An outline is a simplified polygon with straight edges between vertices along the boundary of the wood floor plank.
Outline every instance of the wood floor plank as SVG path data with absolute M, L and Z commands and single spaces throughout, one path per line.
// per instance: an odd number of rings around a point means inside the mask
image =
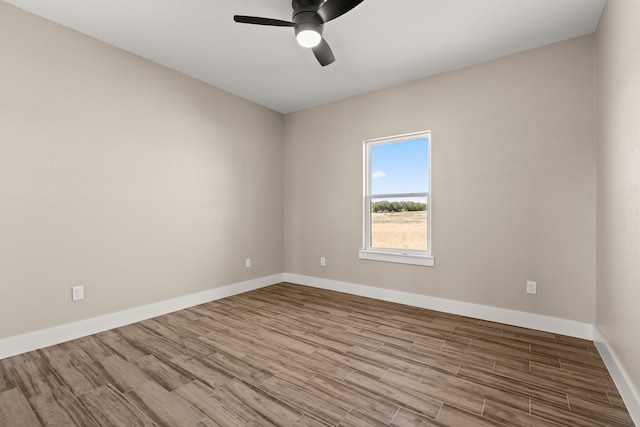
M 596 417 L 604 423 L 609 423 L 612 425 L 629 426 L 633 427 L 633 422 L 629 414 L 626 410 L 608 405 L 605 405 L 587 400 L 575 395 L 569 394 L 568 397 L 569 405 L 572 411 L 585 415 L 590 414 L 596 414 Z
M 221 426 L 238 427 L 244 426 L 252 420 L 259 416 L 259 414 L 222 389 L 215 389 L 197 380 L 195 380 L 177 389 L 173 392 L 199 409 L 209 417 L 213 421 Z
M 93 418 L 86 409 L 66 387 L 61 387 L 40 394 L 29 399 L 30 404 L 43 425 L 50 427 L 99 427 L 99 425 Z
M 409 348 L 414 342 L 413 340 L 400 337 L 393 331 L 388 328 L 384 329 L 380 328 L 370 329 L 366 327 L 357 326 L 350 329 L 351 333 L 359 336 L 368 338 L 383 342 L 383 343 L 392 344 L 398 347 L 405 348 Z
M 227 353 L 221 351 L 206 358 L 205 360 L 228 374 L 257 386 L 274 376 L 274 373 L 262 368 L 257 364 L 252 364 L 247 361 Z
M 436 348 L 420 343 L 415 343 L 410 348 L 410 350 L 422 353 L 427 355 L 434 359 L 428 366 L 441 370 L 450 372 L 455 365 L 470 367 L 479 370 L 491 372 L 494 367 L 494 361 L 484 355 L 479 355 L 474 353 L 466 346 L 460 349 L 454 350 L 444 345 L 440 348 Z M 438 361 L 444 361 L 444 364 L 439 364 Z
M 233 336 L 218 332 L 210 332 L 197 338 L 210 346 L 217 351 L 224 351 L 237 357 L 242 358 L 251 353 L 255 348 L 238 340 Z
M 384 423 L 389 423 L 398 410 L 399 406 L 380 397 L 353 387 L 348 386 L 331 378 L 320 375 L 316 375 L 307 382 L 306 386 L 316 394 L 332 396 L 338 401 L 351 406 L 366 415 Z
M 328 424 L 323 423 L 306 415 L 304 415 L 296 422 L 294 427 L 330 427 L 330 425 Z
M 281 378 L 298 385 L 303 384 L 316 374 L 316 371 L 297 364 L 291 361 L 277 356 L 276 352 L 269 355 L 262 351 L 258 354 L 252 354 L 248 355 L 243 358 L 246 362 L 254 366 L 263 366 L 267 371 L 272 372 L 280 378 Z
M 23 393 L 17 388 L 10 389 L 0 392 L 0 425 L 3 426 L 40 427 L 41 425 Z
M 528 412 L 530 401 L 529 397 L 510 392 L 506 392 L 502 390 L 494 388 L 456 376 L 450 376 L 440 371 L 431 369 L 427 371 L 420 381 L 430 387 L 439 387 L 446 390 L 446 395 L 441 399 L 446 403 L 475 412 L 473 409 L 465 408 L 458 402 L 451 400 L 451 396 L 457 396 L 468 401 L 473 401 L 483 399 L 485 400 L 490 399 L 521 411 Z
M 448 342 L 459 343 L 465 345 L 469 345 L 472 340 L 468 337 L 452 334 L 453 327 L 446 325 L 440 325 L 434 322 L 434 327 L 427 329 L 422 326 L 418 326 L 411 324 L 407 324 L 401 329 L 404 331 L 412 332 Z
M 130 362 L 135 361 L 144 357 L 150 354 L 150 352 L 146 352 L 135 346 L 125 339 L 119 338 L 114 339 L 110 338 L 104 338 L 100 337 L 100 340 L 114 352 L 120 356 L 124 359 Z
M 200 410 L 179 396 L 171 393 L 152 381 L 150 381 L 126 393 L 126 396 L 134 402 L 138 407 L 142 409 L 147 416 L 160 426 L 173 427 L 191 427 L 209 418 Z
M 181 337 L 166 338 L 167 342 L 169 340 L 174 347 L 182 349 L 183 354 L 191 356 L 191 357 L 204 358 L 218 351 L 215 347 L 210 345 L 194 336 L 189 336 L 185 337 L 181 336 Z
M 166 319 L 166 317 L 160 317 L 156 318 L 149 319 L 139 322 L 139 325 L 160 336 L 165 337 L 175 337 L 179 335 L 179 333 L 165 322 L 162 321 L 162 319 Z
M 556 381 L 577 388 L 583 388 L 596 391 L 616 390 L 615 385 L 610 377 L 605 377 L 597 375 L 587 374 L 572 370 L 557 368 L 537 363 L 531 363 L 530 368 L 530 372 L 534 375 L 538 377 Z
M 74 395 L 78 396 L 88 392 L 100 386 L 108 383 L 108 378 L 97 368 L 95 364 L 90 365 L 86 364 L 80 365 L 62 364 L 58 364 L 52 368 L 59 379 L 72 391 Z
M 631 427 L 631 418 L 593 342 L 554 334 L 283 282 L 46 348 L 0 360 L 0 426 L 93 425 L 115 426 L 264 427 L 410 426 Z
M 511 427 L 496 421 L 490 420 L 481 416 L 467 412 L 461 409 L 445 404 L 440 411 L 436 420 L 448 426 L 463 426 L 486 427 Z
M 2 392 L 13 389 L 17 387 L 17 385 L 10 376 L 8 371 L 4 364 L 0 363 L 0 392 Z
M 370 377 L 357 372 L 352 372 L 344 381 L 344 383 L 353 385 L 360 389 L 365 390 L 372 394 L 396 404 L 400 407 L 403 407 L 431 418 L 435 418 L 439 412 L 442 402 L 439 400 L 423 394 L 417 395 L 405 390 L 399 386 L 390 385 L 390 384 Z
M 615 425 L 609 422 L 604 423 L 596 413 L 591 413 L 585 416 L 581 413 L 547 403 L 535 398 L 532 398 L 531 405 L 531 414 L 541 418 L 555 422 L 565 426 L 578 427 L 610 426 Z M 618 424 L 618 426 L 624 426 L 624 424 Z
M 453 328 L 452 334 L 467 337 L 474 339 L 485 340 L 483 339 L 492 338 L 494 339 L 502 337 L 502 331 L 483 327 L 476 325 L 458 325 Z
M 399 371 L 391 370 L 381 379 L 384 383 L 389 384 L 402 389 L 408 390 L 419 396 L 425 396 L 425 399 L 430 399 L 441 403 L 445 402 L 474 413 L 480 414 L 482 410 L 484 399 L 472 389 L 474 387 L 466 387 L 466 384 L 461 384 L 457 387 L 451 385 L 446 382 L 441 383 L 436 379 L 430 379 L 418 378 Z
M 428 365 L 406 359 L 398 355 L 372 351 L 355 345 L 347 354 L 355 356 L 367 362 L 389 369 L 394 369 L 399 370 L 419 376 L 423 374 L 427 368 Z
M 384 326 L 396 329 L 401 329 L 406 323 L 396 320 L 392 320 L 381 315 L 381 311 L 376 310 L 356 311 L 353 306 L 350 306 L 351 312 L 345 316 L 354 322 L 354 323 L 368 325 L 377 328 Z
M 289 349 L 299 353 L 312 354 L 319 346 L 303 338 L 289 335 L 274 331 L 269 331 L 261 334 L 262 339 L 269 341 L 272 345 Z
M 166 360 L 180 356 L 190 356 L 189 352 L 184 348 L 169 340 L 168 338 L 162 337 L 141 328 L 134 329 L 129 326 L 117 330 L 132 346 L 136 347 L 146 354 L 155 354 Z
M 616 408 L 625 412 L 627 412 L 627 409 L 623 400 L 621 396 L 617 390 L 615 391 L 607 391 L 607 394 L 612 407 Z
M 586 345 L 582 346 L 578 345 L 571 345 L 563 343 L 551 342 L 545 342 L 541 343 L 535 342 L 537 343 L 531 343 L 531 351 L 543 354 L 546 354 L 558 357 L 567 357 L 572 359 L 576 356 L 591 357 L 590 347 Z
M 411 411 L 404 408 L 401 408 L 389 426 L 396 427 L 442 427 L 445 425 L 441 423 Z
M 315 419 L 328 423 L 330 425 L 337 425 L 347 414 L 350 408 L 338 404 L 331 399 L 324 396 L 320 393 L 314 393 L 308 389 L 294 384 L 274 376 L 260 387 L 281 401 L 286 402 Z
M 520 368 L 528 369 L 529 362 L 534 362 L 545 365 L 559 367 L 560 363 L 559 357 L 552 355 L 532 352 L 529 348 L 516 348 L 509 342 L 505 340 L 489 338 L 488 340 L 473 340 L 470 345 L 472 353 L 485 355 L 492 360 L 500 361 L 505 364 Z
M 260 319 L 261 326 L 265 327 L 284 334 L 288 334 L 294 332 L 298 335 L 302 335 L 307 332 L 314 332 L 318 330 L 318 327 L 299 321 L 297 317 L 282 314 L 278 315 L 270 315 L 270 317 L 266 317 L 263 312 L 263 315 Z
M 325 328 L 319 331 L 318 334 L 333 340 L 341 342 L 352 347 L 357 345 L 363 348 L 374 350 L 375 351 L 385 343 L 382 341 L 360 335 L 354 332 L 352 327 L 350 326 L 344 331 L 332 328 Z
M 170 360 L 171 365 L 181 369 L 193 378 L 198 379 L 202 382 L 214 388 L 221 386 L 229 382 L 233 377 L 224 371 L 215 366 L 206 360 L 200 360 L 189 357 L 181 356 Z
M 343 419 L 339 425 L 339 427 L 385 427 L 389 425 L 370 417 L 355 410 L 351 410 Z M 410 424 L 406 424 L 407 426 Z
M 483 417 L 493 421 L 501 423 L 508 426 L 519 427 L 562 427 L 563 425 L 553 421 L 539 417 L 528 413 L 528 407 L 526 411 L 515 409 L 513 407 L 489 400 L 486 400 L 483 411 Z
M 462 367 L 458 373 L 458 377 L 504 392 L 531 398 L 536 398 L 556 406 L 564 407 L 568 408 L 567 396 L 566 392 L 559 391 L 537 384 L 533 384 L 523 381 L 516 377 L 512 377 L 507 374 L 502 375 L 495 373 L 490 373 L 468 368 Z
M 417 314 L 402 314 L 394 313 L 389 319 L 399 321 L 405 324 L 410 324 L 415 326 L 422 327 L 429 329 L 433 326 L 433 321 L 437 317 L 434 315 L 430 316 L 426 314 L 415 315 Z
M 154 355 L 148 355 L 133 362 L 133 364 L 139 368 L 146 377 L 157 383 L 166 389 L 172 391 L 194 380 L 192 376 L 187 375 L 184 371 L 176 369 L 170 365 L 159 359 Z
M 15 364 L 9 368 L 9 373 L 20 389 L 28 399 L 29 398 L 62 386 L 63 384 L 50 367 L 43 359 L 35 359 L 19 364 Z
M 392 345 L 385 344 L 378 349 L 378 353 L 380 353 L 420 364 L 420 365 L 445 371 L 454 375 L 458 370 L 460 365 L 457 361 L 442 357 L 437 351 L 431 351 L 431 347 L 424 351 L 424 347 L 417 346 L 413 346 L 409 349 L 399 348 Z
M 445 341 L 444 339 L 434 337 L 428 334 L 429 329 L 419 329 L 418 326 L 413 325 L 413 331 L 410 331 L 403 328 L 399 329 L 391 328 L 387 326 L 382 326 L 377 330 L 380 332 L 396 336 L 396 337 L 415 344 L 416 343 L 437 348 L 441 348 Z M 419 331 L 425 331 L 425 333 L 417 332 Z
M 525 352 L 490 342 L 485 342 L 480 345 L 474 341 L 464 352 L 486 360 L 492 362 L 499 362 L 510 367 L 524 371 L 529 371 L 530 363 L 530 358 L 534 358 L 529 351 Z M 559 366 L 559 359 L 550 360 L 548 357 L 540 356 L 543 361 Z
M 67 366 L 77 364 L 86 364 L 94 362 L 88 357 L 82 357 L 74 347 L 68 342 L 59 344 L 38 350 L 42 359 L 46 361 L 49 365 L 54 368 L 58 366 Z
M 319 358 L 315 358 L 311 355 L 302 354 L 283 348 L 273 347 L 269 346 L 268 348 L 264 348 L 257 347 L 254 353 L 259 356 L 264 357 L 276 363 L 282 363 L 286 365 L 291 365 L 298 368 L 302 368 L 303 371 L 315 373 L 320 372 L 324 374 L 341 380 L 349 374 L 352 370 L 349 368 Z
M 609 404 L 608 397 L 604 388 L 600 388 L 591 381 L 581 383 L 573 378 L 568 379 L 561 376 L 557 378 L 550 375 L 545 370 L 545 375 L 539 375 L 535 373 L 524 372 L 499 364 L 495 365 L 494 373 L 511 379 L 513 383 L 518 382 L 525 384 L 529 384 L 533 386 L 538 386 L 565 396 L 573 394 L 587 400 L 605 405 Z M 546 398 L 539 396 L 543 401 Z
M 114 353 L 111 349 L 104 345 L 94 335 L 85 337 L 70 341 L 66 343 L 70 348 L 71 351 L 78 355 L 80 363 L 88 364 L 102 360 L 114 354 Z
M 150 427 L 154 426 L 153 422 L 145 415 L 141 409 L 136 406 L 127 398 L 111 385 L 106 385 L 97 388 L 79 397 L 79 399 L 88 411 L 100 425 L 104 426 L 121 427 Z
M 315 351 L 312 357 L 328 363 L 334 363 L 343 366 L 348 369 L 352 370 L 356 370 L 371 376 L 378 378 L 382 377 L 389 369 L 385 367 L 381 367 L 377 364 L 368 362 L 348 353 L 342 353 L 329 349 L 322 348 Z
M 22 364 L 29 361 L 36 361 L 42 358 L 41 357 L 39 350 L 38 351 L 34 351 L 17 355 L 1 360 L 0 363 L 7 369 L 14 366 Z
M 114 355 L 96 363 L 96 367 L 102 376 L 108 379 L 109 383 L 113 384 L 121 393 L 125 393 L 130 390 L 148 382 L 149 378 L 139 369 L 134 365 L 121 358 L 119 355 Z
M 303 314 L 303 315 L 296 317 L 296 320 L 300 322 L 311 326 L 318 330 L 329 329 L 333 330 L 344 331 L 348 330 L 351 326 L 345 324 L 339 320 L 327 317 L 322 317 L 314 316 L 308 313 Z
M 582 363 L 582 360 L 579 360 L 562 358 L 560 360 L 560 367 L 563 369 L 572 370 L 583 374 L 589 376 L 589 375 L 598 376 L 604 379 L 611 380 L 611 377 L 604 364 L 595 366 Z
M 543 331 L 498 323 L 483 320 L 479 320 L 478 326 L 483 327 L 498 329 L 503 331 L 503 336 L 520 337 L 525 340 L 538 339 L 542 339 L 551 342 L 556 342 L 557 338 L 556 334 Z
M 235 379 L 224 386 L 224 390 L 268 421 L 276 425 L 290 425 L 294 423 L 302 416 L 302 412 L 298 411 L 287 404 L 278 400 L 270 395 L 257 388 L 242 382 L 242 381 Z
M 306 340 L 315 344 L 319 347 L 323 347 L 337 351 L 342 353 L 346 352 L 354 346 L 345 343 L 340 340 L 330 338 L 323 334 L 314 332 L 304 332 L 300 334 L 300 337 Z M 294 333 L 293 335 L 298 335 Z

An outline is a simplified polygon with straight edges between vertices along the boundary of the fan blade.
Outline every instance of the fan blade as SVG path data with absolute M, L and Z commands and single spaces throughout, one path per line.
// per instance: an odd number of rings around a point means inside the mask
M 322 66 L 328 65 L 334 62 L 335 58 L 333 53 L 330 47 L 327 42 L 323 38 L 319 44 L 316 47 L 312 48 L 314 54 L 317 59 Z
M 318 10 L 317 12 L 325 23 L 338 17 L 346 13 L 355 7 L 364 0 L 327 0 Z
M 240 23 L 252 24 L 270 26 L 290 27 L 294 27 L 296 25 L 292 22 L 284 21 L 275 19 L 259 17 L 248 16 L 238 15 L 234 15 L 234 21 Z

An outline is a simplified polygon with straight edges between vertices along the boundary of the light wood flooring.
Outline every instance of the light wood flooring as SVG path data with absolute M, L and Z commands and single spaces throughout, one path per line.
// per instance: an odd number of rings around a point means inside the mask
M 296 285 L 282 283 L 0 361 L 0 425 L 9 426 L 273 426 L 634 426 L 593 342 Z

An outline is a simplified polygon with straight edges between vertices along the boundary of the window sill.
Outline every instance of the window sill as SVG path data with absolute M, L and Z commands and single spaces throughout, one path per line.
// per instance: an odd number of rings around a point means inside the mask
M 359 258 L 365 260 L 379 261 L 414 265 L 434 267 L 435 263 L 434 257 L 430 256 L 421 255 L 397 252 L 385 252 L 361 250 L 359 252 Z

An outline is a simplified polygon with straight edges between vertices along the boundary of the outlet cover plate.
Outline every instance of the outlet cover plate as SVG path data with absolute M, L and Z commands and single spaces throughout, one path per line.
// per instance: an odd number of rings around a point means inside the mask
M 526 290 L 528 294 L 536 294 L 537 292 L 537 283 L 534 281 L 527 281 L 527 286 Z
M 76 286 L 72 287 L 72 301 L 82 300 L 84 297 L 83 286 Z

